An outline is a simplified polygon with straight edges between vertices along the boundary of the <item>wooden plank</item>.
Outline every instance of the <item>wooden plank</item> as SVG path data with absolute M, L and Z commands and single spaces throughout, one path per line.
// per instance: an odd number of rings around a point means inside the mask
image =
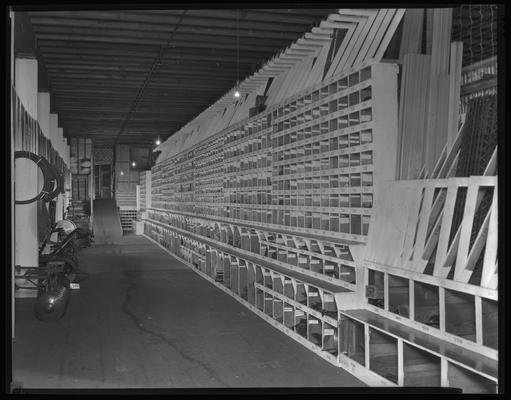
M 371 29 L 366 38 L 360 51 L 352 65 L 359 65 L 368 58 L 368 52 L 371 45 L 374 40 L 374 36 L 376 35 L 380 28 L 387 14 L 392 13 L 391 9 L 383 9 L 379 10 L 375 19 L 371 27 Z
M 371 13 L 363 25 L 362 29 L 351 51 L 346 60 L 345 64 L 346 68 L 351 68 L 353 65 L 355 60 L 365 44 L 370 42 L 373 40 L 375 32 L 372 31 L 373 25 L 378 14 L 385 13 L 385 9 Z
M 495 148 L 486 168 L 483 174 L 485 176 L 496 175 L 497 171 L 497 148 L 499 147 L 495 147 Z
M 475 239 L 471 249 L 470 249 L 466 264 L 466 270 L 472 272 L 475 265 L 485 244 L 488 234 L 488 230 L 491 211 L 489 211 L 486 216 Z
M 450 235 L 456 200 L 458 189 L 458 185 L 450 185 L 447 189 L 447 194 L 443 211 L 442 222 L 438 244 L 434 268 L 433 275 L 445 278 L 448 274 L 450 268 L 445 268 L 448 271 L 444 271 L 445 263 L 447 256 L 447 252 L 449 243 L 449 235 Z
M 325 79 L 330 77 L 337 72 L 337 66 L 347 47 L 350 42 L 357 25 L 356 23 L 351 23 L 346 26 L 347 31 L 343 40 L 336 53 L 335 54 L 330 66 L 326 74 L 325 75 Z
M 458 131 L 459 120 L 461 76 L 463 53 L 463 42 L 453 42 L 451 45 L 450 69 L 449 74 L 450 78 L 449 95 L 448 129 L 447 132 L 447 145 L 449 146 L 454 141 Z
M 399 54 L 399 59 L 402 63 L 406 54 L 419 54 L 421 51 L 422 36 L 424 15 L 424 9 L 417 8 L 417 9 L 411 8 L 413 9 L 407 9 L 404 16 L 402 36 Z
M 498 275 L 497 264 L 498 234 L 498 204 L 497 185 L 494 189 L 492 204 L 490 211 L 490 217 L 487 236 L 485 254 L 483 262 L 483 267 L 481 281 L 481 286 L 496 289 L 498 281 L 497 280 Z
M 465 272 L 466 263 L 467 261 L 471 234 L 474 217 L 476 210 L 476 204 L 479 192 L 479 186 L 473 184 L 468 186 L 463 217 L 461 224 L 461 228 L 460 241 L 457 254 L 454 275 L 454 279 L 464 283 L 468 282 L 469 277 Z M 472 181 L 470 177 L 468 181 Z
M 385 52 L 403 16 L 406 9 L 397 9 L 388 28 L 385 33 L 383 38 L 374 56 L 375 61 L 379 61 L 382 59 Z
M 415 191 L 415 197 L 411 206 L 408 213 L 406 233 L 405 236 L 405 240 L 401 257 L 401 262 L 404 267 L 409 268 L 409 262 L 413 249 L 413 241 L 415 237 L 415 234 L 420 217 L 420 209 L 422 193 L 422 188 L 419 190 Z
M 324 67 L 328 56 L 329 48 L 330 44 L 326 44 L 321 47 L 316 55 L 316 60 L 306 80 L 305 87 L 309 87 L 321 82 L 323 74 Z
M 416 242 L 414 247 L 413 270 L 418 271 L 422 269 L 425 265 L 424 261 L 421 257 L 423 253 L 426 240 L 427 227 L 429 222 L 429 218 L 432 204 L 434 189 L 433 187 L 426 187 L 425 192 L 419 225 Z
M 358 23 L 345 49 L 336 66 L 334 74 L 341 73 L 339 72 L 343 71 L 348 68 L 346 62 L 360 36 L 364 30 L 364 28 L 367 23 L 367 17 L 366 17 Z M 334 62 L 331 63 L 334 64 Z

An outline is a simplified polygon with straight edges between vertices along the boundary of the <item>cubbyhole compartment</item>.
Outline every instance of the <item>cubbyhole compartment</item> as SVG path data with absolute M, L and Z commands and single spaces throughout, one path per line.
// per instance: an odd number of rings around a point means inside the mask
M 367 208 L 371 208 L 373 203 L 373 195 L 371 194 L 362 194 L 362 207 Z
M 438 328 L 439 328 L 439 292 L 438 287 L 428 284 L 416 281 L 414 281 L 414 317 L 415 321 Z
M 278 293 L 283 294 L 283 286 L 282 279 L 281 275 L 274 273 L 273 278 L 273 290 L 277 292 Z
M 371 87 L 369 87 L 362 89 L 360 92 L 360 101 L 363 102 L 370 100 L 372 98 Z
M 343 135 L 338 137 L 339 141 L 339 149 L 343 149 L 349 147 L 349 138 L 347 134 Z
M 370 222 L 370 216 L 364 215 L 362 215 L 362 235 L 368 235 Z
M 309 286 L 307 296 L 308 294 L 308 307 L 309 307 L 317 311 L 322 311 L 323 307 L 321 298 L 319 292 L 318 288 L 311 286 Z
M 368 303 L 377 307 L 384 308 L 384 272 L 368 269 L 368 285 L 366 288 L 366 298 L 368 299 Z
M 248 284 L 248 300 L 250 304 L 255 305 L 255 288 L 254 284 L 256 279 L 256 272 L 254 267 L 253 266 L 249 266 L 248 271 L 247 286 Z
M 295 320 L 294 329 L 296 333 L 297 333 L 306 339 L 307 339 L 307 316 L 304 311 L 297 308 L 296 310 L 295 308 Z
M 372 143 L 373 140 L 372 135 L 372 130 L 370 129 L 365 129 L 367 130 L 362 130 L 360 133 L 360 144 L 365 144 Z
M 338 264 L 334 262 L 329 260 L 325 260 L 324 265 L 324 274 L 327 276 L 337 279 L 339 278 L 339 266 Z
M 328 213 L 322 213 L 321 216 L 321 229 L 327 231 L 329 230 L 330 216 Z M 322 203 L 324 201 L 326 201 L 326 205 L 321 204 L 323 205 L 321 206 L 328 207 L 328 198 L 325 199 L 322 199 Z
M 283 323 L 283 302 L 281 299 L 275 298 L 273 300 L 273 318 L 277 321 L 281 323 Z
M 373 163 L 373 158 L 372 151 L 365 151 L 361 153 L 361 165 L 369 165 Z
M 429 386 L 433 386 L 437 387 L 441 386 L 441 362 L 440 358 L 432 354 L 407 343 L 403 343 L 403 354 L 404 386 L 420 386 L 424 387 Z
M 364 123 L 372 121 L 372 108 L 367 108 L 360 111 L 360 123 Z
M 353 173 L 355 174 L 350 174 L 350 186 L 353 187 L 360 187 L 361 185 L 361 174 L 359 173 Z
M 307 305 L 307 295 L 306 291 L 305 286 L 302 282 L 296 282 L 296 286 L 295 301 L 296 301 L 301 304 L 306 305 Z
M 331 95 L 336 93 L 337 91 L 337 83 L 335 82 L 328 85 L 328 94 Z
M 340 214 L 339 217 L 339 231 L 343 233 L 349 233 L 350 231 L 350 218 L 348 214 Z
M 298 258 L 297 253 L 293 252 L 289 252 L 288 255 L 287 259 L 287 263 L 292 265 L 297 266 L 298 262 Z
M 468 340 L 475 341 L 475 299 L 473 295 L 447 289 L 445 289 L 445 331 Z
M 334 213 L 333 213 L 331 214 L 330 215 L 330 225 L 329 227 L 331 232 L 339 232 L 339 219 L 338 214 Z
M 335 319 L 337 319 L 338 313 L 337 304 L 336 306 L 335 298 L 333 294 L 329 292 L 323 292 L 323 308 L 322 310 L 324 314 L 329 316 Z
M 272 258 L 273 259 L 277 259 L 277 248 L 273 246 L 269 246 L 268 251 L 268 257 Z
M 256 265 L 255 270 L 255 281 L 260 284 L 264 285 L 264 281 L 262 268 L 260 266 Z
M 329 113 L 333 113 L 337 111 L 337 100 L 333 100 L 328 103 L 328 109 Z
M 360 114 L 358 111 L 349 114 L 349 127 L 357 125 L 360 123 Z
M 357 283 L 356 282 L 356 271 L 354 267 L 344 264 L 340 263 L 340 270 L 339 279 L 346 282 L 353 284 Z
M 341 342 L 340 347 L 342 353 L 349 358 L 365 367 L 365 331 L 364 324 L 358 321 L 352 319 L 341 314 L 340 319 Z
M 360 164 L 361 159 L 360 158 L 360 153 L 351 153 L 349 159 L 349 163 L 350 167 L 359 166 Z
M 359 73 L 358 71 L 349 75 L 348 79 L 349 87 L 351 87 L 359 83 L 360 81 L 359 77 Z
M 256 306 L 260 311 L 264 311 L 264 294 L 263 290 L 260 289 L 256 289 Z
M 278 258 L 277 256 L 278 261 L 285 262 L 287 262 L 287 251 L 283 249 L 279 248 L 278 249 Z
M 310 269 L 312 272 L 323 273 L 323 260 L 319 258 L 315 257 L 311 257 L 310 264 Z
M 231 277 L 231 257 L 227 256 L 228 257 L 224 257 L 223 263 L 224 269 L 224 279 L 223 284 L 228 287 L 230 287 Z
M 264 293 L 264 313 L 271 317 L 273 317 L 273 296 L 267 293 Z
M 338 167 L 340 168 L 344 168 L 349 166 L 349 155 L 341 155 L 339 156 L 338 157 Z
M 447 375 L 450 388 L 451 387 L 461 388 L 464 393 L 490 393 L 494 394 L 497 393 L 497 384 L 493 381 L 455 364 L 448 361 Z
M 388 297 L 389 301 L 389 311 L 407 318 L 409 318 L 409 281 L 408 279 L 388 274 L 388 287 L 389 293 Z
M 352 214 L 350 215 L 351 221 L 351 229 L 350 233 L 353 234 L 357 235 L 361 235 L 361 215 L 356 214 Z
M 271 274 L 269 270 L 265 269 L 263 273 L 264 282 L 264 286 L 270 289 L 273 289 L 273 280 Z
M 360 133 L 358 132 L 353 132 L 349 134 L 349 146 L 351 147 L 360 145 Z
M 291 329 L 293 328 L 295 318 L 294 307 L 292 306 L 288 303 L 284 302 L 283 309 L 283 324 L 287 327 Z
M 305 269 L 310 269 L 310 256 L 309 256 L 305 254 L 299 254 L 298 259 L 298 267 Z
M 398 381 L 398 364 L 397 343 L 397 339 L 371 327 L 369 329 L 369 368 L 374 372 L 395 383 Z
M 295 299 L 295 293 L 291 278 L 285 277 L 284 278 L 284 295 L 289 298 L 293 300 Z
M 305 215 L 305 228 L 312 228 L 312 212 L 306 212 Z M 307 195 L 305 203 L 307 207 L 307 200 L 310 199 L 311 201 L 309 205 L 310 207 L 312 204 L 312 198 L 311 198 L 308 196 Z
M 332 355 L 337 356 L 339 347 L 338 336 L 338 329 L 335 327 L 325 322 L 323 324 L 323 343 L 322 350 L 326 351 Z
M 240 265 L 239 272 L 239 293 L 242 298 L 248 301 L 248 270 L 246 266 L 244 265 Z
M 498 303 L 495 301 L 483 298 L 482 299 L 482 321 L 483 345 L 498 350 Z
M 350 207 L 354 208 L 358 208 L 361 207 L 361 195 L 359 194 L 351 194 L 350 197 Z
M 346 194 L 340 194 L 339 197 L 339 207 L 349 207 L 350 205 L 350 196 Z
M 238 263 L 231 263 L 230 289 L 231 289 L 234 293 L 239 294 L 239 268 Z
M 317 212 L 314 212 L 312 215 L 312 228 L 317 230 L 321 229 L 321 213 Z M 319 203 L 318 205 L 315 206 L 319 206 Z
M 308 340 L 319 347 L 323 346 L 322 345 L 322 324 L 320 320 L 314 317 L 309 315 L 308 322 Z
M 340 91 L 348 88 L 348 79 L 349 78 L 345 77 L 337 81 L 337 87 L 338 91 Z
M 359 93 L 357 90 L 356 92 L 350 93 L 348 97 L 348 102 L 350 107 L 353 106 L 357 105 L 360 102 Z
M 360 70 L 360 82 L 362 82 L 371 79 L 371 67 L 369 66 Z
M 338 99 L 338 111 L 340 111 L 348 107 L 348 101 L 349 103 L 348 96 L 343 96 Z M 345 117 L 343 116 L 344 117 L 339 117 L 341 118 Z M 342 126 L 339 127 L 342 128 Z M 340 124 L 340 119 L 339 122 Z

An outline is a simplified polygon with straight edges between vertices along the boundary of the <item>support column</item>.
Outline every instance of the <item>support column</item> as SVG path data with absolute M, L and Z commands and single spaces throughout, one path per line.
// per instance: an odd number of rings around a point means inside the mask
M 21 205 L 15 205 L 15 252 L 14 257 L 15 265 L 26 266 L 38 266 L 38 247 L 37 202 Z M 33 118 L 37 120 L 38 112 L 38 73 L 37 60 L 33 58 L 15 58 L 15 87 L 21 102 L 27 111 Z M 15 199 L 28 199 L 38 194 L 42 182 L 42 174 L 38 173 L 38 168 L 32 161 L 25 159 L 18 159 L 15 163 L 14 177 Z M 15 292 L 15 297 L 36 297 L 36 290 L 20 289 Z M 15 150 L 21 150 L 21 128 L 16 133 Z M 16 285 L 27 286 L 32 285 L 24 280 L 16 280 Z
M 59 194 L 56 199 L 56 210 L 55 221 L 59 221 L 63 219 L 64 211 L 64 194 Z M 58 127 L 57 132 L 57 139 L 55 145 L 55 147 L 59 155 L 62 159 L 64 158 L 63 153 L 63 128 Z

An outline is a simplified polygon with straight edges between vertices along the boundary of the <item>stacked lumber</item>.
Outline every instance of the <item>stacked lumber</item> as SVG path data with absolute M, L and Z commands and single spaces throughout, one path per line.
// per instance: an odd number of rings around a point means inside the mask
M 426 123 L 426 102 L 429 91 L 430 77 L 430 68 L 431 56 L 419 54 L 406 54 L 403 61 L 400 100 L 399 121 L 399 145 L 401 150 L 398 154 L 399 160 L 397 164 L 399 166 L 398 179 L 413 179 L 418 178 L 423 167 L 424 163 L 424 151 L 427 139 L 425 131 Z

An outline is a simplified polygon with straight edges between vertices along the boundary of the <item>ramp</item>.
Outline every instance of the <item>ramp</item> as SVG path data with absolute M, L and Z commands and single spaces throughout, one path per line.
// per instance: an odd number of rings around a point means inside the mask
M 107 199 L 96 199 L 93 204 L 93 220 L 94 242 L 97 244 L 111 244 L 123 236 L 119 213 L 115 200 Z

